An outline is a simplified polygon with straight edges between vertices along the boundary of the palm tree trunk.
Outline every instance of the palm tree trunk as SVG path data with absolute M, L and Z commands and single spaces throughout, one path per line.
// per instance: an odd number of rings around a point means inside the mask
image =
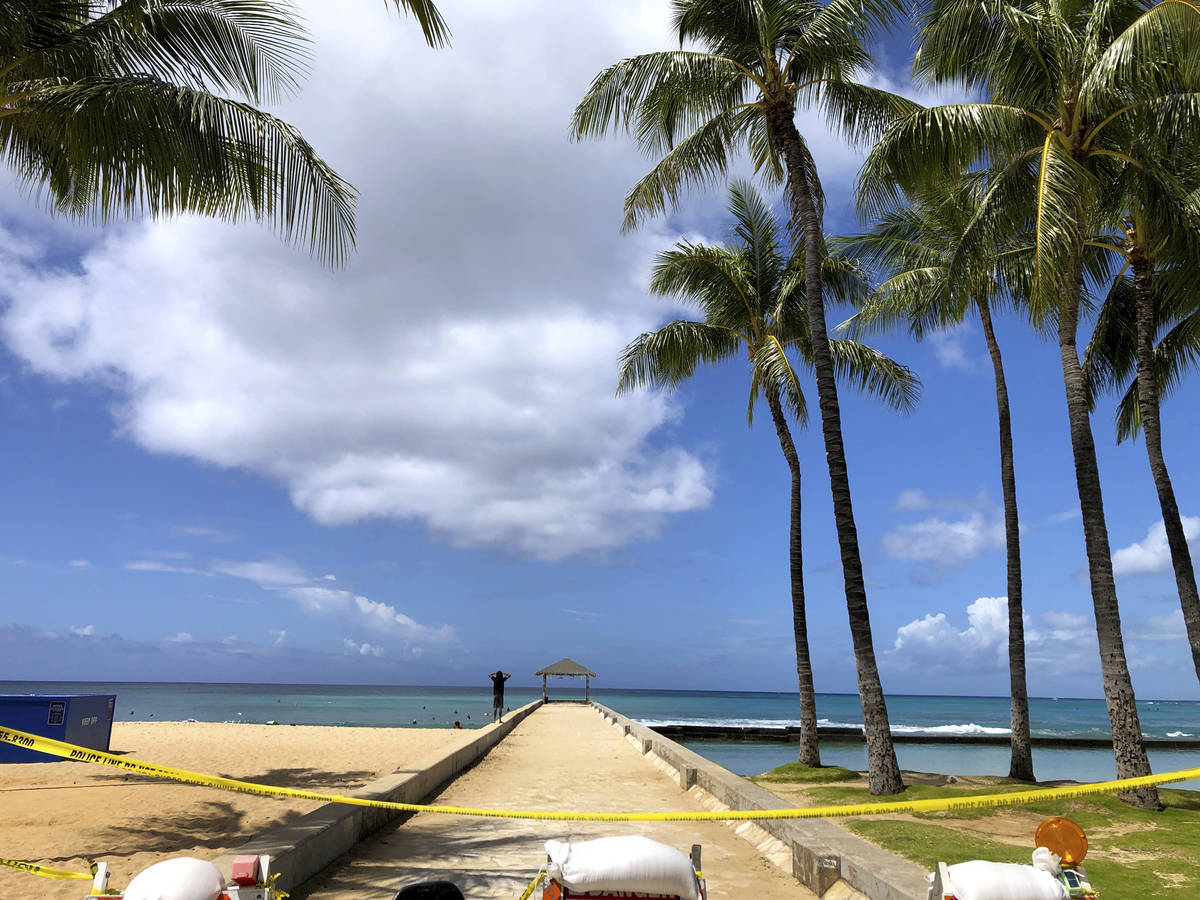
M 807 630 L 803 576 L 801 532 L 801 472 L 795 446 L 785 417 L 777 389 L 767 389 L 767 398 L 781 447 L 791 474 L 790 530 L 789 545 L 790 578 L 797 675 L 801 713 L 798 763 L 807 767 L 820 767 L 820 761 L 814 684 Z
M 1071 260 L 1072 264 L 1065 287 L 1065 301 L 1059 312 L 1058 333 L 1078 493 L 1083 523 L 1086 551 L 1096 623 L 1103 684 L 1110 723 L 1118 779 L 1149 775 L 1151 771 L 1143 741 L 1133 688 L 1125 654 L 1097 461 L 1084 382 L 1076 342 L 1082 280 L 1082 254 L 1078 247 Z M 1120 794 L 1123 800 L 1140 808 L 1161 810 L 1157 789 L 1150 787 Z
M 1173 488 L 1162 451 L 1158 391 L 1154 369 L 1154 344 L 1156 329 L 1153 277 L 1153 262 L 1135 249 L 1131 262 L 1134 281 L 1137 339 L 1136 361 L 1138 406 L 1152 475 L 1158 496 L 1189 642 L 1197 675 L 1200 679 L 1200 603 L 1194 569 Z
M 1001 354 L 995 335 L 986 298 L 977 298 L 976 303 L 993 366 L 999 425 L 1002 488 L 1004 507 L 1007 559 L 1008 644 L 1010 677 L 1010 779 L 1034 781 L 1026 674 L 1019 525 L 1015 483 L 1014 457 L 1009 402 Z
M 821 218 L 815 206 L 805 163 L 805 147 L 794 122 L 794 107 L 790 98 L 765 107 L 771 143 L 784 158 L 793 217 L 802 225 L 805 250 L 805 275 L 807 308 L 813 351 L 813 360 L 845 585 L 846 600 L 855 657 L 867 748 L 869 789 L 872 795 L 896 794 L 904 788 L 890 732 L 887 709 L 875 657 L 840 422 L 840 410 L 823 304 L 820 269 L 825 254 Z

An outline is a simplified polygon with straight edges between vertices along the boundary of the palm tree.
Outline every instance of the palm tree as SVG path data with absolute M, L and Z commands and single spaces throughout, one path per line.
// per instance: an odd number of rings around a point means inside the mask
M 1164 0 L 1148 10 L 1141 3 L 1121 0 L 1088 6 L 1037 0 L 980 4 L 971 0 L 932 0 L 924 12 L 916 68 L 926 78 L 986 91 L 989 101 L 936 107 L 916 113 L 891 128 L 871 153 L 859 178 L 862 208 L 877 214 L 895 203 L 900 190 L 913 190 L 987 159 L 999 170 L 960 244 L 963 259 L 1030 224 L 1034 233 L 1029 275 L 1029 304 L 1035 321 L 1053 323 L 1057 332 L 1101 661 L 1118 778 L 1150 773 L 1125 654 L 1086 388 L 1077 347 L 1077 330 L 1085 283 L 1085 245 L 1089 235 L 1102 231 L 1101 189 L 1127 163 L 1140 164 L 1132 136 L 1140 132 L 1163 138 L 1200 131 L 1200 105 L 1192 94 L 1171 93 L 1179 73 L 1196 64 L 1192 7 L 1177 0 Z M 1157 790 L 1142 789 L 1123 796 L 1132 803 L 1157 809 Z
M 1002 357 L 992 324 L 992 308 L 1006 298 L 991 259 L 969 277 L 954 281 L 949 275 L 961 239 L 978 207 L 986 182 L 977 177 L 943 182 L 887 214 L 867 233 L 836 239 L 839 250 L 881 270 L 887 276 L 870 299 L 849 322 L 857 332 L 904 322 L 912 336 L 920 341 L 928 331 L 960 324 L 973 310 L 980 320 L 992 365 L 999 426 L 1000 461 L 1007 555 L 1008 647 L 1010 680 L 1010 779 L 1034 781 L 1026 672 L 1019 526 L 1010 409 Z
M 878 133 L 891 120 L 916 108 L 910 101 L 853 80 L 871 59 L 865 45 L 870 35 L 887 23 L 896 10 L 895 0 L 833 0 L 823 7 L 813 0 L 671 0 L 681 50 L 646 54 L 620 61 L 598 75 L 575 110 L 572 126 L 576 138 L 600 137 L 610 130 L 634 130 L 639 146 L 662 159 L 630 192 L 625 203 L 627 229 L 675 204 L 683 189 L 721 180 L 738 150 L 747 147 L 757 170 L 772 183 L 785 182 L 793 227 L 803 235 L 806 303 L 814 351 L 813 360 L 867 743 L 870 791 L 889 795 L 903 790 L 876 662 L 841 428 L 834 360 L 829 349 L 822 285 L 822 266 L 826 253 L 823 236 L 823 197 L 815 163 L 793 120 L 798 104 L 818 107 L 845 136 L 861 141 Z M 681 49 L 690 42 L 702 49 Z
M 1126 384 L 1133 373 L 1117 409 L 1117 442 L 1143 432 L 1151 473 L 1156 488 L 1196 674 L 1200 678 L 1200 596 L 1186 536 L 1162 448 L 1160 400 L 1200 354 L 1200 270 L 1200 216 L 1193 208 L 1192 194 L 1200 183 L 1200 163 L 1189 145 L 1169 169 L 1150 153 L 1141 166 L 1127 166 L 1109 190 L 1124 215 L 1123 230 L 1099 237 L 1093 244 L 1117 254 L 1129 271 L 1113 281 L 1084 356 L 1083 367 L 1092 393 Z M 1188 170 L 1182 179 L 1175 170 L 1184 167 Z
M 8 164 L 23 184 L 44 198 L 52 212 L 101 222 L 146 213 L 155 216 L 191 212 L 236 221 L 251 218 L 264 221 L 323 260 L 339 264 L 354 241 L 353 188 L 325 162 L 294 127 L 251 105 L 276 99 L 294 90 L 305 59 L 303 30 L 284 2 L 261 0 L 0 0 L 0 141 Z M 444 43 L 448 31 L 431 0 L 394 0 L 396 7 L 414 13 L 431 45 Z M 226 99 L 209 89 L 241 95 L 245 100 Z
M 734 220 L 733 243 L 717 247 L 683 242 L 658 256 L 649 288 L 654 295 L 681 299 L 700 310 L 703 320 L 677 320 L 654 332 L 644 333 L 626 347 L 621 359 L 618 394 L 647 386 L 675 388 L 702 364 L 720 364 L 743 352 L 750 363 L 751 379 L 748 418 L 750 423 L 760 394 L 765 398 L 791 475 L 789 558 L 793 622 L 801 712 L 800 764 L 811 767 L 820 766 L 814 686 L 807 634 L 801 540 L 801 472 L 787 413 L 803 426 L 807 419 L 807 404 L 788 353 L 797 354 L 810 367 L 814 356 L 805 310 L 803 247 L 787 257 L 777 224 L 764 200 L 747 182 L 734 182 L 729 190 L 729 210 Z M 919 395 L 919 382 L 911 371 L 871 348 L 853 341 L 830 340 L 830 352 L 839 374 L 897 408 L 910 409 Z M 823 267 L 827 290 L 847 298 L 866 289 L 856 272 L 842 260 L 827 258 Z

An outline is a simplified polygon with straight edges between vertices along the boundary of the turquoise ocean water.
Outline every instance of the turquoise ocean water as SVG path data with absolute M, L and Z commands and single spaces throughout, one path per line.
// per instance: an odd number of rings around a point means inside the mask
M 0 693 L 116 693 L 116 721 L 203 721 L 389 727 L 451 727 L 456 720 L 470 728 L 490 721 L 491 687 L 363 686 L 164 683 L 0 682 Z M 629 690 L 592 689 L 594 699 L 644 724 L 798 725 L 797 695 L 784 693 Z M 1008 698 L 897 696 L 887 698 L 893 732 L 930 735 L 1008 734 Z M 903 769 L 962 774 L 1007 775 L 1008 751 L 1004 746 L 967 747 L 953 744 L 896 745 Z M 1060 698 L 1033 698 L 1030 711 L 1033 734 L 1051 737 L 1105 737 L 1109 726 L 1103 700 Z M 1038 779 L 1104 780 L 1116 777 L 1111 752 L 1097 749 L 1036 749 L 1034 753 Z M 690 748 L 740 774 L 755 774 L 793 759 L 796 753 L 788 744 L 696 742 Z M 1200 701 L 1141 700 L 1138 713 L 1147 738 L 1200 738 Z M 821 694 L 817 697 L 818 716 L 822 725 L 861 725 L 861 713 L 857 695 Z M 855 744 L 830 744 L 822 748 L 823 763 L 865 769 L 865 748 Z M 1151 759 L 1155 772 L 1200 767 L 1200 751 L 1153 751 Z M 505 705 L 515 708 L 541 696 L 540 687 L 508 687 Z M 551 685 L 551 697 L 580 698 L 583 690 L 563 682 Z M 1180 786 L 1200 790 L 1200 781 Z

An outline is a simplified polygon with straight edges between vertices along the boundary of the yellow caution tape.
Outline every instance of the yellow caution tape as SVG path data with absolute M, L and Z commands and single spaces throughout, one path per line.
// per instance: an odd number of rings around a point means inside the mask
M 1046 800 L 1059 800 L 1089 795 L 1119 792 L 1200 778 L 1200 768 L 1112 781 L 971 797 L 869 803 L 807 808 L 654 813 L 634 812 L 598 813 L 505 810 L 413 804 L 328 794 L 263 785 L 227 778 L 207 775 L 127 758 L 12 729 L 0 729 L 0 741 L 71 760 L 105 765 L 129 772 L 248 794 L 317 801 L 407 812 L 422 812 L 464 816 L 563 821 L 641 822 L 652 821 L 727 821 L 824 818 L 1000 807 Z
M 74 880 L 93 880 L 91 875 L 45 867 L 32 863 L 15 860 L 0 858 L 0 866 L 16 869 L 31 874 L 53 879 Z
M 527 900 L 532 894 L 541 881 L 546 877 L 546 872 L 543 868 L 535 877 L 519 898 L 519 900 Z

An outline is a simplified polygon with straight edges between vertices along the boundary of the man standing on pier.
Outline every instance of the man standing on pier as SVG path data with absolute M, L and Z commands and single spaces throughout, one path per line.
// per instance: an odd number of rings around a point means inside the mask
M 493 722 L 502 721 L 504 705 L 504 684 L 507 679 L 511 677 L 511 673 L 504 673 L 501 669 L 489 674 L 493 684 Z

